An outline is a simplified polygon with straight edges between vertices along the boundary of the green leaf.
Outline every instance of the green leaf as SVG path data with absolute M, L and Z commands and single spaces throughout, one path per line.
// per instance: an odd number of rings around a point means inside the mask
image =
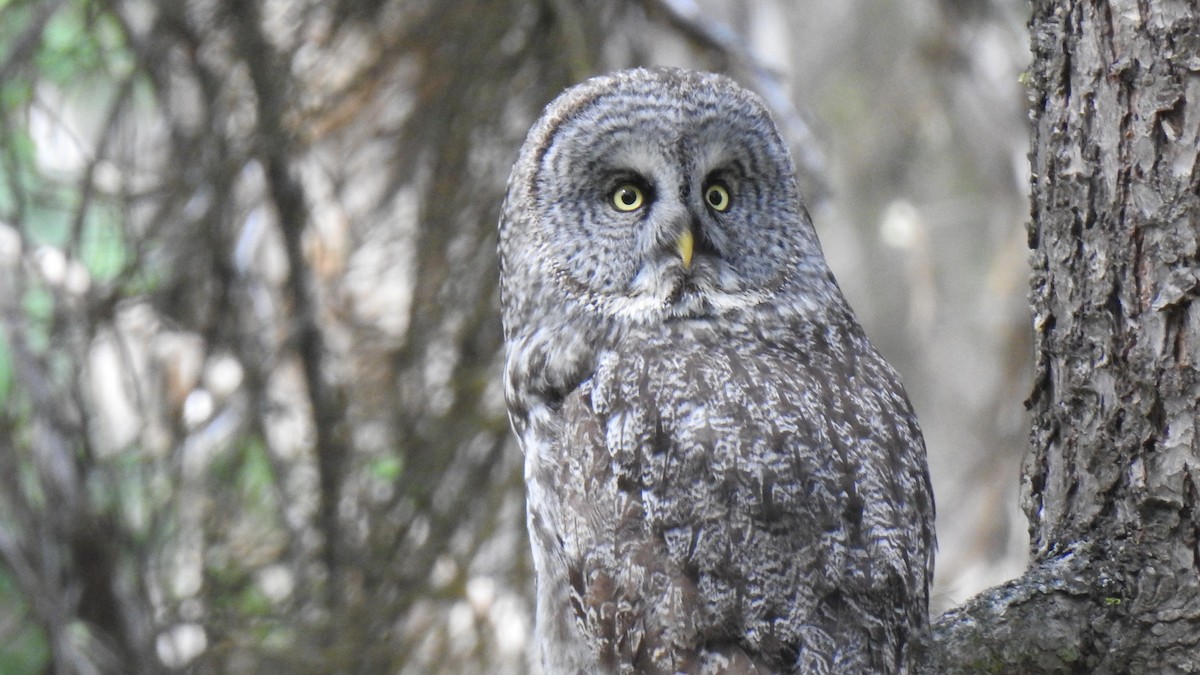
M 33 101 L 33 87 L 31 81 L 17 73 L 0 83 L 0 109 L 7 111 L 22 110 Z M 24 133 L 23 129 L 12 128 L 13 133 Z
M 241 614 L 248 616 L 266 616 L 271 613 L 272 605 L 270 600 L 256 585 L 252 584 L 243 589 L 238 599 L 238 608 Z
M 48 290 L 40 285 L 35 285 L 28 288 L 23 299 L 23 308 L 28 322 L 26 326 L 25 337 L 30 348 L 37 352 L 41 352 L 47 349 L 51 343 L 50 337 L 55 305 L 54 297 Z
M 96 72 L 100 65 L 100 50 L 93 35 L 89 32 L 82 3 L 75 3 L 54 14 L 47 23 L 42 34 L 43 40 L 37 60 L 40 72 L 51 81 L 61 84 L 72 81 L 79 76 Z
M 4 333 L 0 332 L 0 406 L 4 406 L 7 401 L 12 381 L 12 366 L 11 355 L 7 339 Z
M 263 504 L 268 503 L 267 498 L 271 495 L 274 479 L 273 470 L 265 447 L 260 439 L 250 438 L 245 447 L 238 477 L 242 491 L 252 504 Z
M 49 668 L 49 651 L 45 637 L 28 614 L 26 602 L 8 575 L 0 567 L 0 607 L 4 608 L 4 614 L 8 620 L 2 623 L 4 629 L 0 633 L 0 673 L 15 675 L 31 675 L 44 672 Z
M 403 462 L 400 457 L 392 456 L 388 456 L 373 460 L 367 467 L 372 476 L 386 482 L 392 482 L 399 478 L 403 470 Z
M 129 261 L 128 251 L 122 230 L 116 222 L 101 211 L 95 211 L 95 215 L 85 227 L 81 243 L 80 257 L 84 265 L 93 278 L 99 281 L 110 281 L 117 277 L 125 268 Z

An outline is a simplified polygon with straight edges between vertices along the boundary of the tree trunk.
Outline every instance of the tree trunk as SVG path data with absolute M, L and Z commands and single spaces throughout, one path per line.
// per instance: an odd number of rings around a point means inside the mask
M 1036 372 L 1029 405 L 1033 419 L 1030 450 L 1023 479 L 1024 507 L 1030 522 L 1032 564 L 1024 577 L 981 595 L 937 621 L 929 672 L 1025 672 L 1171 673 L 1200 671 L 1200 508 L 1196 491 L 1200 472 L 1200 301 L 1200 12 L 1195 3 L 1112 0 L 1108 2 L 1034 2 L 1031 29 L 1033 48 L 1031 99 L 1033 125 L 1031 249 Z

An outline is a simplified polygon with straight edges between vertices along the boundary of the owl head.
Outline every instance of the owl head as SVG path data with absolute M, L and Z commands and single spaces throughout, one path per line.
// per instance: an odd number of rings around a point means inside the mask
M 528 135 L 510 179 L 500 231 L 501 285 L 506 334 L 511 341 L 521 330 L 578 322 L 630 326 L 683 319 L 717 318 L 753 310 L 770 315 L 816 311 L 839 297 L 799 194 L 789 153 L 761 99 L 725 76 L 674 69 L 637 69 L 596 77 L 569 89 L 549 104 Z

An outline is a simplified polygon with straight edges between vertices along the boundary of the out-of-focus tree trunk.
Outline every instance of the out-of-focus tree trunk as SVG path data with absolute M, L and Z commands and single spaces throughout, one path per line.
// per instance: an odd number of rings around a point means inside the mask
M 1034 2 L 1032 24 L 1033 202 L 1028 244 L 1034 250 L 1032 293 L 1036 354 L 1035 383 L 1028 403 L 1033 415 L 1030 452 L 1024 471 L 1024 506 L 1030 522 L 1032 564 L 1024 577 L 980 595 L 938 620 L 929 672 L 1114 673 L 1171 673 L 1200 671 L 1200 308 L 1200 12 L 1195 3 L 1112 0 L 1101 2 Z

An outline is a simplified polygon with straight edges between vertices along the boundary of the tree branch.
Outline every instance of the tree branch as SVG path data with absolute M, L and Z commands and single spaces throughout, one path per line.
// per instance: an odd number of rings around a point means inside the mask
M 339 389 L 326 381 L 323 366 L 325 348 L 318 315 L 319 303 L 303 250 L 303 236 L 308 220 L 307 202 L 302 185 L 292 173 L 287 149 L 296 145 L 283 120 L 287 111 L 285 85 L 289 80 L 288 72 L 262 32 L 258 3 L 233 0 L 224 4 L 233 28 L 238 55 L 247 64 L 257 102 L 258 154 L 264 166 L 268 189 L 277 210 L 288 262 L 288 286 L 292 297 L 296 348 L 302 363 L 316 436 L 316 452 L 321 498 L 319 519 L 324 538 L 323 559 L 328 571 L 327 600 L 332 608 L 341 602 L 338 587 L 340 528 L 338 510 L 344 462 L 349 453 L 344 427 L 344 400 Z
M 792 143 L 796 152 L 797 167 L 807 185 L 818 191 L 818 195 L 808 195 L 813 200 L 826 190 L 822 176 L 828 175 L 825 159 L 814 134 L 786 92 L 783 78 L 765 64 L 743 39 L 725 24 L 708 18 L 695 0 L 644 0 L 647 6 L 661 11 L 680 32 L 701 46 L 724 55 L 749 74 L 751 87 L 762 96 L 774 114 L 785 138 Z
M 1096 558 L 1085 548 L 1061 555 L 1031 567 L 1024 576 L 988 590 L 974 597 L 961 607 L 948 611 L 934 622 L 932 646 L 919 672 L 931 674 L 1010 673 L 1059 673 L 1092 672 L 1079 669 L 1097 656 L 1097 627 L 1119 609 L 1125 592 L 1115 565 Z

